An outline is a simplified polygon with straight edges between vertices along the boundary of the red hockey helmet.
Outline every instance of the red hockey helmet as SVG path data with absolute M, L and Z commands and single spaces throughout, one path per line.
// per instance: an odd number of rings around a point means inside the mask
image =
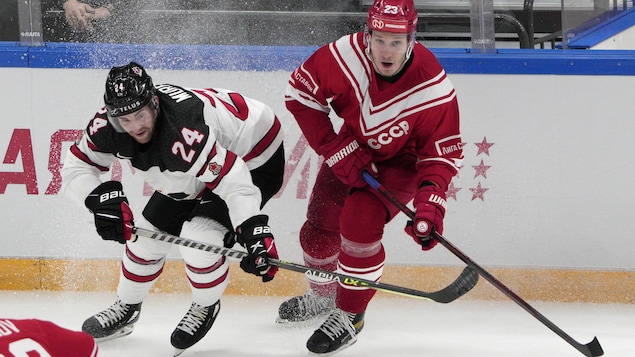
M 374 30 L 386 32 L 410 34 L 415 33 L 418 16 L 413 0 L 375 0 L 368 13 L 367 24 L 369 30 Z

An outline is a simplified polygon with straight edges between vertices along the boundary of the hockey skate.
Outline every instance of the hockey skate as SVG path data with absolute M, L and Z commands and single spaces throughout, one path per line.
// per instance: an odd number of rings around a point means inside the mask
M 139 318 L 141 303 L 129 305 L 123 303 L 118 299 L 111 307 L 85 320 L 82 326 L 82 331 L 91 335 L 98 342 L 106 341 L 128 335 L 133 332 L 134 325 Z
M 203 338 L 211 328 L 220 310 L 220 300 L 214 304 L 206 307 L 193 303 L 188 311 L 176 327 L 171 336 L 171 344 L 175 349 L 174 356 L 179 356 L 186 349 L 192 346 Z
M 357 340 L 357 335 L 362 329 L 364 325 L 364 312 L 358 314 L 348 313 L 337 308 L 327 317 L 326 321 L 313 334 L 308 340 L 306 346 L 311 352 L 325 356 L 333 354 L 342 350 L 354 344 Z
M 278 323 L 301 322 L 307 321 L 324 315 L 330 313 L 335 307 L 335 294 L 327 297 L 321 297 L 308 290 L 304 295 L 294 297 L 282 303 L 279 308 L 279 314 L 276 320 Z

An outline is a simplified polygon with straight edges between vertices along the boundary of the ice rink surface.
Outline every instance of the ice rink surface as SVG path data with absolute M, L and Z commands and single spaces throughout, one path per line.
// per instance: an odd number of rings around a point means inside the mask
M 417 299 L 379 295 L 371 303 L 366 314 L 366 324 L 356 343 L 336 356 L 383 356 L 478 357 L 574 357 L 583 355 L 511 300 L 483 301 L 463 299 L 445 305 Z M 286 297 L 273 297 L 226 295 L 221 300 L 222 307 L 218 319 L 206 337 L 192 348 L 185 351 L 181 356 L 263 357 L 312 356 L 305 348 L 306 340 L 319 325 L 319 321 L 301 326 L 275 324 L 278 306 Z M 623 304 L 574 304 L 529 302 L 538 311 L 580 343 L 587 344 L 596 335 L 608 357 L 635 357 L 635 305 Z M 190 297 L 186 294 L 151 294 L 143 304 L 140 318 L 132 335 L 100 343 L 100 357 L 148 357 L 171 356 L 173 351 L 169 341 L 170 334 L 190 306 Z M 116 299 L 115 292 L 86 293 L 33 291 L 27 292 L 0 291 L 0 317 L 47 319 L 67 328 L 79 330 L 85 318 L 110 306 Z

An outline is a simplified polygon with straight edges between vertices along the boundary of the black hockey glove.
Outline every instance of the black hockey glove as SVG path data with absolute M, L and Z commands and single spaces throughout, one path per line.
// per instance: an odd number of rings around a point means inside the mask
M 269 258 L 278 259 L 278 253 L 274 242 L 274 238 L 268 225 L 268 216 L 264 215 L 257 215 L 248 219 L 239 226 L 236 230 L 237 235 L 236 238 L 237 242 L 247 250 L 248 255 L 241 260 L 240 267 L 246 272 L 262 277 L 262 282 L 267 282 L 273 279 L 279 268 L 269 264 Z
M 223 241 L 223 246 L 226 248 L 233 248 L 236 242 L 236 233 L 232 231 L 228 231 L 225 235 Z
M 134 225 L 132 212 L 128 204 L 128 201 L 123 191 L 122 184 L 117 181 L 108 181 L 103 183 L 93 190 L 88 196 L 85 201 L 85 205 L 94 215 L 94 219 L 97 232 L 104 240 L 113 240 L 123 244 L 131 238 Z

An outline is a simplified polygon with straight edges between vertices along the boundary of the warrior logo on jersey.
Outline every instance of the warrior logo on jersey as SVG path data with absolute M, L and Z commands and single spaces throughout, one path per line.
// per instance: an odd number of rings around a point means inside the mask
M 217 175 L 221 172 L 222 166 L 223 165 L 220 165 L 215 162 L 211 162 L 208 167 L 211 172 L 215 175 Z

